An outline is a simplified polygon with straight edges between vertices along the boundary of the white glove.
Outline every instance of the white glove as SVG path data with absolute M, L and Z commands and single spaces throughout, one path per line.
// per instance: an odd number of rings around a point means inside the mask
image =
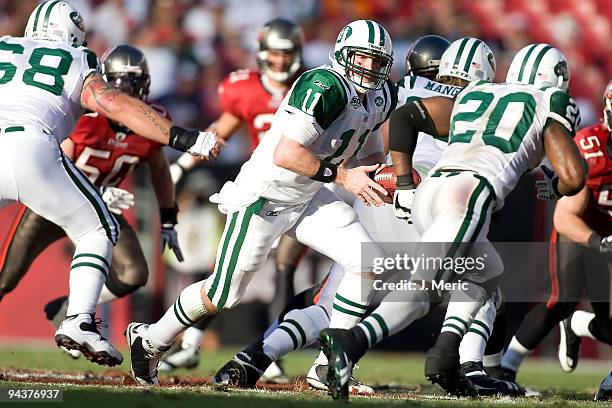
M 178 241 L 178 237 L 175 228 L 175 224 L 163 224 L 161 231 L 161 252 L 163 253 L 166 247 L 173 251 L 176 257 L 179 262 L 183 262 L 184 258 Z
M 208 158 L 212 155 L 213 159 L 218 154 L 219 146 L 219 140 L 217 137 L 216 132 L 199 132 L 198 136 L 195 143 L 186 151 L 195 156 L 202 156 Z
M 114 214 L 121 215 L 123 210 L 126 210 L 132 207 L 135 203 L 133 194 L 123 189 L 114 187 L 101 187 L 101 192 L 103 201 L 105 202 L 109 210 Z
M 558 178 L 553 170 L 544 165 L 541 165 L 540 168 L 544 175 L 544 179 L 536 181 L 535 185 L 537 189 L 537 199 L 544 200 L 555 200 L 561 198 L 562 196 L 558 191 L 557 186 L 558 182 Z
M 417 189 L 411 189 L 407 190 L 406 189 L 402 190 L 396 190 L 394 194 L 393 202 L 394 206 L 394 214 L 397 218 L 405 220 L 410 224 L 414 223 L 413 222 L 412 211 L 412 207 L 416 190 Z
M 611 253 L 612 251 L 612 235 L 608 235 L 608 236 L 603 237 L 600 242 L 599 249 L 600 252 L 605 253 Z

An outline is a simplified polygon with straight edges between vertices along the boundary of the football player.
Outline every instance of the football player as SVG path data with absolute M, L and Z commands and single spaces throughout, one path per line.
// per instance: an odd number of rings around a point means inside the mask
M 443 243 L 444 252 L 431 254 L 442 259 L 468 255 L 475 257 L 486 251 L 488 258 L 485 269 L 463 272 L 461 284 L 449 292 L 450 300 L 443 325 L 434 347 L 428 352 L 424 374 L 432 382 L 455 394 L 472 395 L 476 390 L 460 369 L 459 344 L 474 321 L 474 317 L 497 285 L 497 278 L 504 269 L 500 262 L 491 262 L 492 257 L 499 258 L 487 239 L 491 212 L 500 208 L 522 174 L 538 165 L 546 154 L 557 173 L 552 183 L 558 195 L 574 195 L 580 191 L 585 181 L 585 166 L 571 138 L 575 130 L 577 107 L 566 91 L 569 77 L 565 58 L 558 50 L 544 43 L 530 46 L 515 56 L 507 77 L 507 84 L 494 84 L 484 81 L 471 82 L 454 100 L 439 97 L 412 101 L 391 114 L 390 145 L 393 160 L 398 176 L 398 186 L 404 186 L 395 195 L 413 195 L 399 199 L 407 214 L 414 207 L 416 225 L 423 243 Z M 328 380 L 330 389 L 344 395 L 354 359 L 359 358 L 361 347 L 350 341 L 344 330 L 326 329 L 320 334 L 322 348 L 329 360 Z M 415 192 L 412 176 L 412 156 L 420 130 L 435 136 L 449 135 L 449 143 L 440 160 Z M 457 282 L 453 270 L 442 268 L 430 270 L 418 266 L 411 280 L 417 284 L 412 293 L 425 301 L 439 297 L 432 284 L 440 282 Z M 521 105 L 521 117 L 504 114 L 510 103 Z M 457 58 L 448 69 L 455 70 L 467 61 Z M 424 244 L 419 249 L 430 255 L 432 249 Z M 361 336 L 361 342 L 367 342 L 367 336 Z
M 322 282 L 299 295 L 285 309 L 278 318 L 276 323 L 267 330 L 262 342 L 272 350 L 268 357 L 275 359 L 297 348 L 303 347 L 315 340 L 315 336 L 303 338 L 300 342 L 301 332 L 293 322 L 306 319 L 318 309 L 309 307 L 315 304 L 326 309 L 330 313 L 338 313 L 332 307 L 334 296 L 344 272 L 338 265 L 334 265 L 330 272 Z M 399 96 L 398 105 L 403 105 L 406 101 L 427 96 L 454 95 L 460 93 L 461 87 L 445 84 L 457 81 L 459 77 L 455 75 L 444 75 L 442 79 L 444 84 L 417 75 L 421 73 L 436 77 L 442 54 L 450 44 L 446 39 L 438 36 L 426 36 L 418 39 L 411 45 L 406 58 L 408 75 L 399 82 Z M 353 206 L 362 223 L 373 239 L 379 242 L 413 242 L 419 238 L 413 228 L 407 228 L 406 223 L 395 218 L 392 206 L 370 207 L 357 200 Z M 259 339 L 234 356 L 233 360 L 220 369 L 215 377 L 218 382 L 223 378 L 228 378 L 231 384 L 243 387 L 252 387 L 266 368 L 264 364 L 269 360 L 257 358 Z M 424 135 L 415 153 L 418 157 L 419 171 L 426 174 L 439 157 L 446 143 Z M 308 373 L 307 380 L 313 388 L 327 390 L 325 379 L 327 364 L 322 355 Z M 391 335 L 405 327 L 402 317 L 406 316 L 406 307 L 398 302 L 393 304 L 400 306 L 392 312 L 394 318 L 387 323 Z M 372 388 L 364 385 L 352 378 L 348 381 L 351 394 L 367 395 L 373 392 Z M 246 363 L 248 373 L 246 377 L 232 376 L 233 366 Z M 319 330 L 328 326 L 330 321 L 310 319 L 319 325 Z M 354 316 L 341 313 L 340 318 L 351 320 L 347 324 L 353 323 Z M 382 126 L 384 141 L 386 126 Z M 341 304 L 340 308 L 347 307 Z
M 303 32 L 300 26 L 282 17 L 267 22 L 259 31 L 256 58 L 259 71 L 239 70 L 231 73 L 219 86 L 219 96 L 223 112 L 213 126 L 218 136 L 227 141 L 239 128 L 246 125 L 250 139 L 252 149 L 255 149 L 270 127 L 274 114 L 294 81 L 302 70 L 302 51 L 304 40 Z M 270 315 L 276 317 L 293 296 L 293 277 L 299 261 L 304 255 L 307 248 L 288 235 L 282 235 L 275 254 L 276 276 L 276 293 L 270 306 Z M 160 365 L 160 370 L 165 371 L 180 367 L 195 368 L 199 361 L 199 348 L 205 327 L 213 321 L 210 317 L 199 322 L 184 333 L 180 346 L 164 357 Z M 184 172 L 193 167 L 197 162 L 192 155 L 184 155 L 170 166 L 176 182 Z M 272 381 L 288 381 L 287 377 L 282 374 L 277 367 L 271 367 L 266 377 Z
M 96 305 L 109 272 L 112 255 L 111 251 L 118 238 L 119 225 L 105 205 L 96 187 L 61 151 L 59 144 L 68 137 L 74 125 L 85 109 L 103 114 L 110 119 L 123 124 L 149 140 L 201 155 L 216 155 L 220 146 L 214 134 L 188 130 L 175 126 L 142 101 L 119 91 L 104 81 L 96 55 L 85 47 L 85 29 L 81 15 L 67 2 L 54 0 L 39 4 L 29 17 L 24 37 L 3 36 L 0 40 L 4 73 L 0 83 L 0 128 L 3 136 L 0 140 L 0 201 L 18 201 L 35 213 L 61 227 L 76 245 L 70 272 L 70 292 L 66 318 L 55 333 L 56 345 L 79 350 L 91 361 L 110 366 L 122 363 L 122 356 L 98 331 L 94 317 Z
M 556 203 L 551 241 L 551 250 L 555 256 L 550 259 L 551 292 L 547 302 L 536 305 L 525 317 L 503 356 L 502 365 L 505 377 L 514 378 L 522 362 L 552 329 L 559 323 L 561 338 L 558 356 L 563 371 L 572 372 L 578 364 L 581 337 L 589 337 L 612 346 L 612 321 L 610 314 L 609 292 L 612 267 L 612 204 L 607 196 L 612 182 L 612 80 L 606 88 L 603 99 L 604 105 L 604 122 L 579 130 L 574 140 L 580 152 L 588 164 L 588 175 L 586 186 L 576 195 L 562 198 Z M 586 292 L 595 313 L 574 310 Z M 544 198 L 557 198 L 553 196 Z
M 240 302 L 247 284 L 264 262 L 276 238 L 285 233 L 338 262 L 348 274 L 360 274 L 373 272 L 373 264 L 362 265 L 358 256 L 362 243 L 369 243 L 375 251 L 382 252 L 365 231 L 352 208 L 323 186 L 333 181 L 371 205 L 383 205 L 387 192 L 367 175 L 385 161 L 379 129 L 397 103 L 395 88 L 389 77 L 393 56 L 390 36 L 381 25 L 371 20 L 358 20 L 342 28 L 330 58 L 332 63 L 306 72 L 298 78 L 274 115 L 271 128 L 241 170 L 235 181 L 226 183 L 221 190 L 211 198 L 228 217 L 218 250 L 215 271 L 209 278 L 184 289 L 173 306 L 156 324 L 131 323 L 126 332 L 132 358 L 132 375 L 141 385 L 157 384 L 157 362 L 178 334 L 203 317 L 233 306 Z M 363 164 L 350 170 L 338 165 L 353 157 Z M 295 322 L 310 337 L 313 326 L 309 320 Z M 328 320 L 325 309 L 318 307 L 317 320 Z M 271 351 L 263 344 L 258 357 L 270 359 L 266 353 Z
M 136 166 L 144 163 L 148 165 L 151 180 L 160 208 L 160 219 L 162 243 L 162 252 L 167 244 L 181 262 L 182 256 L 175 229 L 178 209 L 175 204 L 174 189 L 169 170 L 169 165 L 159 143 L 141 137 L 122 125 L 94 112 L 81 116 L 70 136 L 61 143 L 62 151 L 90 180 L 94 185 L 104 191 L 102 197 L 120 225 L 122 233 L 112 252 L 113 256 L 108 277 L 102 289 L 98 304 L 105 303 L 128 295 L 146 284 L 148 277 L 147 264 L 135 231 L 120 213 L 134 204 L 134 195 L 117 187 Z M 24 207 L 13 222 L 14 227 L 4 246 L 5 251 L 1 258 L 3 262 L 0 274 L 0 291 L 5 294 L 13 290 L 41 252 L 52 243 L 64 237 L 65 233 L 61 228 Z M 110 49 L 102 58 L 103 78 L 116 89 L 146 102 L 150 84 L 148 65 L 143 52 L 129 45 L 120 45 Z M 67 296 L 63 296 L 48 303 L 45 308 L 47 318 L 56 329 L 65 317 L 68 300 Z M 161 116 L 169 118 L 164 109 L 156 105 L 151 105 Z M 68 354 L 77 359 L 81 353 L 77 350 L 70 350 Z

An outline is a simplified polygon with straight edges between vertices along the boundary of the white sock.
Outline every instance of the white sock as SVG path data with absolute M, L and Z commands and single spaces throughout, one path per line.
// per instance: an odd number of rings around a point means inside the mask
M 67 310 L 67 316 L 83 313 L 90 314 L 94 314 L 101 291 L 109 271 L 109 267 L 112 259 L 112 244 L 108 239 L 92 234 L 76 242 L 75 254 L 71 263 L 69 279 L 69 302 Z
M 500 350 L 500 352 L 490 355 L 485 355 L 483 359 L 483 363 L 484 367 L 493 367 L 500 366 L 502 361 L 502 356 L 503 354 Z
M 278 327 L 279 323 L 278 319 L 275 319 L 268 327 L 264 333 L 263 337 L 266 338 Z
M 362 296 L 362 286 L 365 287 L 368 283 L 361 281 L 366 279 L 354 273 L 350 273 L 346 272 L 338 287 L 333 303 L 330 323 L 330 327 L 335 328 L 349 329 L 355 326 L 364 316 L 368 302 L 366 296 Z
M 570 325 L 575 334 L 581 337 L 588 337 L 594 339 L 596 339 L 590 331 L 589 326 L 590 322 L 594 319 L 595 315 L 592 313 L 580 310 L 576 310 L 572 315 Z
M 488 300 L 479 310 L 462 340 L 459 348 L 460 362 L 462 364 L 466 362 L 482 362 L 487 342 L 491 334 L 496 314 L 496 308 L 493 300 Z
M 115 294 L 110 291 L 105 284 L 102 288 L 98 301 L 98 304 L 102 304 L 106 303 L 111 302 L 118 298 Z
M 325 311 L 321 306 L 314 305 L 304 309 L 292 310 L 284 316 L 283 320 L 273 332 L 269 336 L 264 339 L 263 348 L 264 353 L 273 360 L 277 359 L 292 351 L 310 344 L 316 339 L 321 331 L 329 326 L 329 319 Z
M 416 320 L 421 318 L 427 314 L 429 310 L 429 298 L 426 292 L 421 290 L 406 290 L 389 293 L 374 311 L 357 325 L 364 333 L 371 347 L 384 339 L 397 333 L 407 327 Z
M 171 306 L 159 321 L 149 326 L 148 330 L 149 338 L 153 345 L 159 349 L 165 348 L 171 345 L 178 335 L 192 325 L 198 320 L 209 314 L 202 301 L 200 289 L 205 281 L 199 281 L 185 288 L 180 294 L 172 307 Z
M 198 328 L 194 327 L 190 327 L 184 332 L 181 344 L 183 348 L 189 348 L 195 346 L 199 348 L 204 335 L 204 331 Z
M 524 359 L 529 355 L 532 351 L 523 346 L 516 338 L 514 335 L 507 349 L 502 358 L 502 367 L 510 369 L 513 371 L 517 372 Z
M 452 332 L 458 335 L 462 338 L 468 331 L 475 316 L 486 300 L 486 293 L 482 287 L 471 282 L 463 282 L 468 287 L 463 291 L 452 291 L 442 328 L 441 333 L 448 331 Z

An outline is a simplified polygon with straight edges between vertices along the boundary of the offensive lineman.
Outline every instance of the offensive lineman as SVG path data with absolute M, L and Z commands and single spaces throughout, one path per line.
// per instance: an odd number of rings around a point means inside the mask
M 446 98 L 431 98 L 406 104 L 391 115 L 390 147 L 398 176 L 412 177 L 412 157 L 419 130 L 434 135 L 449 135 L 449 144 L 438 163 L 416 190 L 397 190 L 396 195 L 414 195 L 414 206 L 411 197 L 401 197 L 400 202 L 408 214 L 414 207 L 416 226 L 422 234 L 421 242 L 445 243 L 442 258 L 469 254 L 473 256 L 475 247 L 468 253 L 462 242 L 488 244 L 487 235 L 491 212 L 502 207 L 504 198 L 513 190 L 521 175 L 538 165 L 546 154 L 557 173 L 551 184 L 559 195 L 574 195 L 584 186 L 585 176 L 584 164 L 572 140 L 577 110 L 567 91 L 569 76 L 565 59 L 559 51 L 545 44 L 537 44 L 528 52 L 522 51 L 515 57 L 508 73 L 507 84 L 493 84 L 480 81 L 472 83 L 459 94 L 455 102 Z M 444 323 L 435 345 L 428 353 L 425 368 L 426 377 L 449 392 L 470 393 L 471 383 L 459 370 L 459 344 L 473 321 L 475 315 L 497 284 L 495 279 L 503 268 L 494 264 L 477 273 L 466 272 L 462 277 L 463 288 L 452 291 Z M 322 348 L 330 362 L 328 377 L 330 389 L 338 388 L 340 394 L 346 387 L 346 374 L 352 367 L 352 356 L 359 356 L 359 351 L 340 330 L 328 329 L 321 333 Z M 418 285 L 426 285 L 420 296 L 433 298 L 432 282 L 453 282 L 453 270 L 441 269 L 430 271 L 418 267 L 413 279 Z M 510 103 L 514 114 L 503 116 Z M 490 255 L 495 251 L 492 247 L 485 248 Z
M 220 193 L 211 197 L 211 201 L 219 203 L 220 210 L 228 215 L 226 227 L 219 246 L 215 273 L 205 281 L 196 283 L 184 289 L 172 308 L 156 324 L 131 323 L 125 331 L 131 351 L 133 376 L 141 385 L 157 384 L 157 362 L 177 335 L 202 317 L 237 304 L 254 272 L 260 268 L 276 238 L 286 232 L 308 246 L 335 260 L 349 273 L 372 272 L 372 265 L 360 265 L 359 256 L 361 242 L 372 242 L 351 208 L 322 185 L 334 181 L 370 205 L 382 205 L 386 192 L 366 174 L 376 169 L 384 159 L 379 129 L 396 105 L 395 89 L 389 77 L 393 57 L 390 37 L 383 27 L 371 20 L 357 20 L 343 28 L 330 55 L 332 65 L 319 67 L 302 74 L 287 95 L 275 115 L 271 129 L 241 170 L 235 182 L 226 183 Z M 337 165 L 354 156 L 365 165 L 347 170 Z M 320 318 L 325 319 L 325 311 L 320 309 Z
M 177 208 L 175 203 L 174 188 L 170 175 L 169 166 L 160 144 L 143 138 L 118 123 L 109 120 L 97 113 L 88 113 L 79 119 L 72 134 L 61 143 L 62 151 L 90 180 L 97 187 L 103 189 L 102 197 L 121 227 L 122 232 L 113 251 L 113 259 L 108 277 L 103 287 L 98 304 L 109 302 L 128 295 L 147 283 L 148 267 L 134 229 L 121 214 L 122 210 L 130 207 L 133 203 L 133 195 L 125 190 L 116 188 L 137 165 L 145 162 L 149 168 L 150 177 L 160 208 L 160 217 L 162 248 L 167 244 L 181 262 L 182 255 L 175 231 Z M 11 228 L 12 234 L 7 238 L 6 251 L 2 257 L 4 261 L 0 277 L 0 291 L 5 294 L 13 290 L 39 254 L 52 243 L 66 235 L 61 228 L 24 207 L 14 221 L 15 228 Z M 115 88 L 145 102 L 149 91 L 150 80 L 147 62 L 143 53 L 130 45 L 119 45 L 108 51 L 102 58 L 104 79 Z M 68 298 L 63 296 L 48 303 L 45 307 L 47 318 L 56 329 L 65 317 Z M 150 105 L 164 117 L 168 117 L 162 107 Z M 70 350 L 68 354 L 77 359 L 81 353 L 76 350 Z
M 302 70 L 302 52 L 304 36 L 300 26 L 286 19 L 278 18 L 265 23 L 258 36 L 258 48 L 256 56 L 259 71 L 241 70 L 232 72 L 219 86 L 219 96 L 223 112 L 213 125 L 218 137 L 227 140 L 242 126 L 247 126 L 252 148 L 255 149 L 270 127 L 273 116 L 293 82 Z M 270 307 L 270 316 L 276 316 L 293 296 L 293 277 L 299 261 L 306 251 L 306 247 L 287 235 L 282 235 L 275 253 L 276 275 L 276 293 Z M 159 371 L 168 371 L 178 367 L 194 368 L 199 362 L 199 346 L 205 329 L 216 315 L 212 315 L 189 328 L 183 335 L 180 347 L 165 356 L 160 363 Z M 189 154 L 180 157 L 171 167 L 175 181 L 187 170 L 193 167 L 197 161 Z M 270 367 L 265 377 L 272 381 L 289 381 L 278 367 Z
M 24 37 L 3 36 L 0 41 L 4 71 L 0 83 L 0 128 L 3 135 L 0 141 L 0 202 L 18 201 L 39 215 L 60 226 L 76 245 L 70 273 L 70 292 L 66 318 L 55 333 L 56 345 L 81 351 L 87 359 L 100 364 L 112 366 L 122 363 L 122 355 L 98 332 L 95 322 L 95 308 L 108 273 L 112 256 L 111 251 L 118 238 L 119 226 L 104 204 L 97 189 L 62 153 L 59 145 L 68 135 L 85 108 L 124 124 L 150 140 L 201 155 L 217 155 L 219 146 L 214 134 L 187 130 L 175 126 L 141 101 L 120 92 L 108 85 L 101 77 L 98 58 L 84 46 L 85 31 L 82 16 L 65 1 L 46 1 L 35 8 L 28 21 Z
M 570 372 L 577 367 L 579 356 L 580 337 L 590 337 L 612 346 L 612 320 L 610 316 L 609 287 L 612 264 L 612 202 L 607 198 L 612 178 L 612 80 L 608 85 L 603 96 L 604 108 L 604 122 L 579 130 L 574 140 L 580 152 L 588 164 L 588 175 L 586 186 L 575 196 L 560 198 L 556 205 L 554 215 L 554 226 L 550 245 L 556 256 L 550 260 L 551 292 L 547 302 L 536 305 L 524 318 L 502 359 L 504 377 L 514 379 L 522 362 L 552 329 L 559 323 L 561 336 L 558 358 L 563 371 Z M 584 298 L 585 291 L 595 313 L 575 310 L 580 300 Z

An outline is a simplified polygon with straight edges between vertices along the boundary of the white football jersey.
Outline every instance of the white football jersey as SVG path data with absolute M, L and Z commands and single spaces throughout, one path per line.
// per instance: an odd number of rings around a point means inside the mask
M 76 47 L 64 42 L 19 37 L 3 36 L 0 40 L 0 71 L 3 75 L 0 79 L 0 126 L 21 125 L 38 125 L 53 135 L 60 142 L 69 135 L 74 125 L 83 112 L 80 102 L 81 93 L 84 80 L 90 73 L 101 70 L 96 55 L 85 47 Z
M 273 153 L 282 135 L 306 146 L 318 159 L 336 164 L 354 158 L 360 159 L 383 150 L 379 128 L 389 116 L 397 103 L 397 95 L 395 85 L 389 79 L 380 90 L 367 92 L 362 102 L 352 84 L 330 67 L 325 65 L 305 72 L 296 81 L 282 102 L 273 119 L 271 128 L 256 149 L 249 161 L 244 164 L 235 182 L 240 192 L 251 197 L 263 197 L 279 203 L 298 204 L 308 202 L 324 184 L 277 166 L 273 162 Z M 225 202 L 222 189 L 220 202 Z
M 452 113 L 449 135 L 449 143 L 435 169 L 452 169 L 471 170 L 485 177 L 494 188 L 497 198 L 497 209 L 501 207 L 505 198 L 515 187 L 522 175 L 539 165 L 544 157 L 543 132 L 550 121 L 555 121 L 563 125 L 573 136 L 579 117 L 577 105 L 567 93 L 557 88 L 547 88 L 539 89 L 532 85 L 512 84 L 495 84 L 479 81 L 468 86 L 457 97 Z
M 398 82 L 398 108 L 408 102 L 413 100 L 432 97 L 447 96 L 454 99 L 461 92 L 462 88 L 457 86 L 447 85 L 422 77 L 416 76 L 407 76 Z M 437 139 L 427 133 L 419 132 L 417 143 L 413 157 L 413 166 L 423 178 L 435 165 L 441 157 L 443 151 L 447 145 L 446 139 Z

